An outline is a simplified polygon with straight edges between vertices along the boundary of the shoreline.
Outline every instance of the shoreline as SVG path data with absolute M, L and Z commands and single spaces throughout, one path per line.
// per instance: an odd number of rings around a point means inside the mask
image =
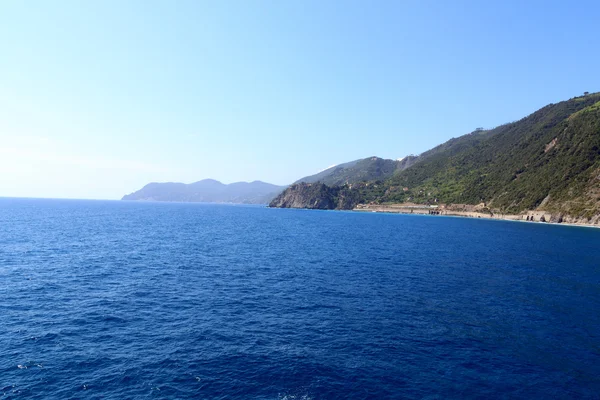
M 452 217 L 501 221 L 506 221 L 526 223 L 531 223 L 544 225 L 565 226 L 596 228 L 600 228 L 600 224 L 572 222 L 552 222 L 550 219 L 551 214 L 547 212 L 535 211 L 531 211 L 526 214 L 491 214 L 471 211 L 438 210 L 424 207 L 408 209 L 404 209 L 400 207 L 380 206 L 368 206 L 358 207 L 358 206 L 350 211 L 356 212 L 369 213 L 367 212 L 378 213 L 427 216 Z M 526 218 L 531 215 L 536 216 L 538 220 L 527 220 Z M 540 221 L 539 219 L 543 215 L 546 221 Z

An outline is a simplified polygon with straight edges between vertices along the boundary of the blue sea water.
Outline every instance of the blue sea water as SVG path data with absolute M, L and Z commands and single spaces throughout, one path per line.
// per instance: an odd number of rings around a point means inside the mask
M 156 398 L 353 399 L 392 398 L 600 398 L 600 229 L 441 217 L 270 209 L 252 206 L 17 199 L 0 199 L 0 398 L 72 398 L 135 399 Z

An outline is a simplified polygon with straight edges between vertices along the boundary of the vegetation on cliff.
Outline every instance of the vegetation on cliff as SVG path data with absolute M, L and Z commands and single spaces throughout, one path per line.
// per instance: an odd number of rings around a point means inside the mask
M 398 172 L 413 164 L 416 159 L 413 155 L 400 160 L 383 159 L 378 157 L 371 157 L 350 162 L 331 167 L 314 175 L 305 177 L 295 182 L 314 183 L 318 182 L 323 183 L 329 186 L 338 186 L 349 185 L 354 183 L 388 179 Z
M 292 185 L 287 189 L 276 197 L 269 205 L 270 207 L 283 208 L 329 209 L 352 209 L 360 202 L 359 192 L 351 190 L 350 186 L 346 185 L 342 186 L 328 186 L 322 183 L 298 183 Z

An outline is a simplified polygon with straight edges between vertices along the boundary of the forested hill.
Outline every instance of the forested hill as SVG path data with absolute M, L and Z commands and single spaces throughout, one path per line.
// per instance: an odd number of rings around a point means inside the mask
M 446 203 L 477 204 L 485 201 L 491 208 L 507 213 L 517 213 L 535 209 L 587 218 L 600 213 L 600 93 L 594 93 L 547 106 L 518 121 L 506 124 L 490 130 L 481 130 L 453 139 L 422 154 L 411 167 L 396 173 L 383 182 L 351 185 L 355 194 L 351 196 L 358 202 L 392 203 L 410 201 L 417 203 Z
M 384 180 L 390 178 L 396 173 L 406 168 L 414 163 L 416 157 L 410 156 L 400 160 L 383 159 L 374 156 L 363 159 L 353 161 L 331 167 L 314 175 L 308 176 L 298 180 L 294 183 L 323 183 L 330 186 L 335 186 L 368 181 Z

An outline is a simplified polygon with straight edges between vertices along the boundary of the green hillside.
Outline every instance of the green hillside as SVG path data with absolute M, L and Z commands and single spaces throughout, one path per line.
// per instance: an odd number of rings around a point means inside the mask
M 488 131 L 478 131 L 447 142 L 423 154 L 416 164 L 387 180 L 384 194 L 366 191 L 364 201 L 395 202 L 412 201 L 424 203 L 433 202 L 477 204 L 486 201 L 492 207 L 511 213 L 515 213 L 536 208 L 573 215 L 594 215 L 600 211 L 598 193 L 600 182 L 600 94 L 596 93 L 549 105 L 517 122 L 507 124 Z

